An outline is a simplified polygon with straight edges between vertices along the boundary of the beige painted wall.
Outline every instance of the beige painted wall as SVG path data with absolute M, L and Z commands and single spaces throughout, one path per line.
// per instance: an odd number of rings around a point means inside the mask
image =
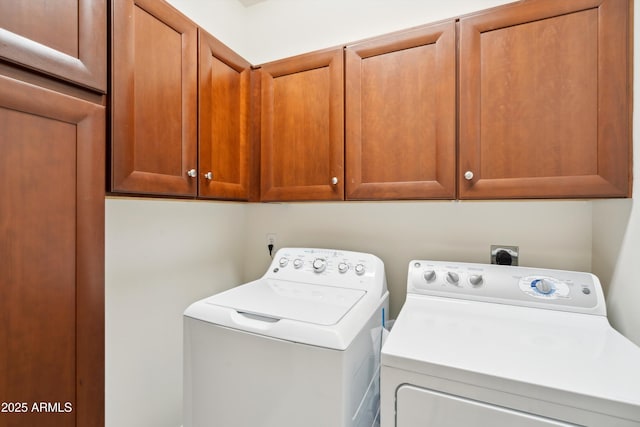
M 182 313 L 191 302 L 238 284 L 243 276 L 242 255 L 244 242 L 241 238 L 245 225 L 245 204 L 108 198 L 106 204 L 106 424 L 110 427 L 179 427 L 182 417 Z

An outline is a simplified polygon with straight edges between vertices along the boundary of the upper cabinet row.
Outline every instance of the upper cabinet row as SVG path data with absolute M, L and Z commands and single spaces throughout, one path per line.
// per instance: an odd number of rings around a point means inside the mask
M 630 6 L 628 0 L 536 0 L 515 3 L 445 22 L 407 30 L 336 49 L 325 50 L 269 63 L 251 72 L 249 64 L 202 31 L 198 42 L 196 26 L 160 1 L 116 2 L 113 37 L 113 191 L 263 201 L 310 200 L 452 199 L 606 197 L 628 197 L 631 191 L 630 92 Z

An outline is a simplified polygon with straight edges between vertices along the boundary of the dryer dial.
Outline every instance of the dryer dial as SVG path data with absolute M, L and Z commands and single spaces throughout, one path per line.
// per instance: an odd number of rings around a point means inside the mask
M 454 285 L 458 285 L 459 281 L 459 275 L 456 273 L 451 271 L 447 273 L 446 278 L 447 282 Z
M 520 279 L 519 286 L 522 291 L 526 294 L 538 298 L 548 299 L 569 298 L 570 296 L 570 289 L 567 283 L 554 277 L 546 276 L 528 276 Z
M 482 284 L 483 283 L 483 279 L 482 275 L 476 274 L 477 275 L 472 275 L 469 277 L 469 281 L 471 285 L 476 286 L 478 286 Z
M 428 270 L 424 272 L 423 276 L 426 281 L 427 282 L 429 283 L 434 281 L 436 278 L 436 274 L 434 270 Z

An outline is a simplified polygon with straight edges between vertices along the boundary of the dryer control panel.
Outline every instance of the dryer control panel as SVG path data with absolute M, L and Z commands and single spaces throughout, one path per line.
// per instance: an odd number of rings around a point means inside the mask
M 275 255 L 265 277 L 277 279 L 355 289 L 361 289 L 383 295 L 387 290 L 385 271 L 383 262 L 373 254 L 331 249 L 309 248 L 281 248 Z
M 591 273 L 513 266 L 422 260 L 412 260 L 409 265 L 407 287 L 407 293 L 481 301 L 600 315 L 606 316 L 606 308 L 602 289 L 598 278 Z

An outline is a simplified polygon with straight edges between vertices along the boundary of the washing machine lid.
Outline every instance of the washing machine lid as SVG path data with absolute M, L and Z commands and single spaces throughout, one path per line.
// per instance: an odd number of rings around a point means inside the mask
M 363 290 L 269 279 L 261 279 L 231 289 L 211 297 L 206 302 L 211 305 L 228 308 L 242 314 L 258 317 L 264 319 L 287 320 L 325 326 L 336 325 L 358 302 L 367 293 Z

